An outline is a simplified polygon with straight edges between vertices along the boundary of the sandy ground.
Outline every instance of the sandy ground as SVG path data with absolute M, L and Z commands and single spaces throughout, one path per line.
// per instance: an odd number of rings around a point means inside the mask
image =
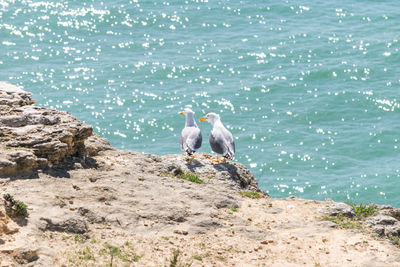
M 81 265 L 86 266 L 101 266 L 111 263 L 110 253 L 104 253 L 105 244 L 111 244 L 121 249 L 123 255 L 127 257 L 132 262 L 123 262 L 124 257 L 114 259 L 116 266 L 171 266 L 174 251 L 179 250 L 178 266 L 233 266 L 369 266 L 373 267 L 382 266 L 400 266 L 400 250 L 386 240 L 376 238 L 367 230 L 342 229 L 334 228 L 323 220 L 320 210 L 326 208 L 330 204 L 312 201 L 295 199 L 242 199 L 242 207 L 235 212 L 227 209 L 221 211 L 227 227 L 204 234 L 184 235 L 172 232 L 154 233 L 144 233 L 139 235 L 131 236 L 116 232 L 111 229 L 102 229 L 101 234 L 86 240 L 78 240 L 73 236 L 58 235 L 54 238 L 57 243 L 68 244 L 67 257 L 58 262 L 67 266 Z M 84 260 L 88 247 L 94 260 Z M 261 238 L 259 230 L 263 233 L 269 233 Z M 234 224 L 238 221 L 245 221 L 249 223 Z

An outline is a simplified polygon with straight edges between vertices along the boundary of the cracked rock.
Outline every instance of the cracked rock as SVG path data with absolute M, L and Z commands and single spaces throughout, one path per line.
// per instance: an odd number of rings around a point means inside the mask
M 350 205 L 340 202 L 336 202 L 338 203 L 334 203 L 330 208 L 330 210 L 329 215 L 332 216 L 343 215 L 348 217 L 352 217 L 355 216 L 355 213 L 353 209 Z
M 83 219 L 75 218 L 69 218 L 65 220 L 58 221 L 54 221 L 51 219 L 43 217 L 39 219 L 42 221 L 42 225 L 39 226 L 39 229 L 43 231 L 49 231 L 66 232 L 70 233 L 83 234 L 87 232 L 88 231 L 86 223 Z

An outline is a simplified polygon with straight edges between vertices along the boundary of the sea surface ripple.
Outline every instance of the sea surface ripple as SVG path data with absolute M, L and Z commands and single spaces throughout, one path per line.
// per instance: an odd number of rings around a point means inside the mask
M 248 166 L 258 179 L 261 187 L 275 197 L 297 196 L 315 199 L 331 199 L 356 203 L 376 202 L 400 207 L 399 120 L 400 59 L 399 55 L 400 9 L 397 1 L 277 1 L 234 1 L 224 0 L 150 1 L 130 0 L 104 1 L 70 0 L 62 1 L 0 0 L 0 79 L 22 86 L 33 93 L 38 105 L 65 110 L 93 126 L 98 134 L 109 139 L 118 148 L 159 154 L 180 153 L 178 142 L 184 120 L 178 113 L 185 106 L 191 106 L 197 118 L 211 111 L 220 113 L 222 120 L 235 137 L 237 151 L 236 160 Z M 211 152 L 207 140 L 211 126 L 207 123 L 200 123 L 205 138 L 201 152 Z

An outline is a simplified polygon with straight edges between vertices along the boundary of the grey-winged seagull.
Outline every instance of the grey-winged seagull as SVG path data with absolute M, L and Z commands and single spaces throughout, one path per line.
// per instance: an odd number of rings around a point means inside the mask
M 210 133 L 209 139 L 210 145 L 212 149 L 217 155 L 217 162 L 219 162 L 218 155 L 222 155 L 225 158 L 232 160 L 234 159 L 235 151 L 235 146 L 232 134 L 226 129 L 222 123 L 218 114 L 214 113 L 208 113 L 208 114 L 200 118 L 200 122 L 204 121 L 208 121 L 213 127 Z
M 196 123 L 194 117 L 194 112 L 190 109 L 185 107 L 184 111 L 180 112 L 181 115 L 185 115 L 186 119 L 186 123 L 185 126 L 181 132 L 180 139 L 180 144 L 181 150 L 185 151 L 186 152 L 188 156 L 192 156 L 195 152 L 197 150 L 201 147 L 202 141 L 202 136 L 201 132 Z

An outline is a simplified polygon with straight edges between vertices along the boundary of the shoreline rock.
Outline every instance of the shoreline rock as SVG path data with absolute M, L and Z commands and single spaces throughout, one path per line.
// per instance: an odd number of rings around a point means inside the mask
M 82 123 L 67 112 L 33 106 L 32 105 L 35 101 L 31 99 L 31 94 L 24 91 L 17 87 L 1 82 L 0 88 L 0 176 L 35 175 L 36 170 L 55 167 L 67 160 L 73 157 L 80 158 L 84 160 L 87 154 L 84 143 L 88 137 L 92 136 L 93 131 L 92 126 Z

